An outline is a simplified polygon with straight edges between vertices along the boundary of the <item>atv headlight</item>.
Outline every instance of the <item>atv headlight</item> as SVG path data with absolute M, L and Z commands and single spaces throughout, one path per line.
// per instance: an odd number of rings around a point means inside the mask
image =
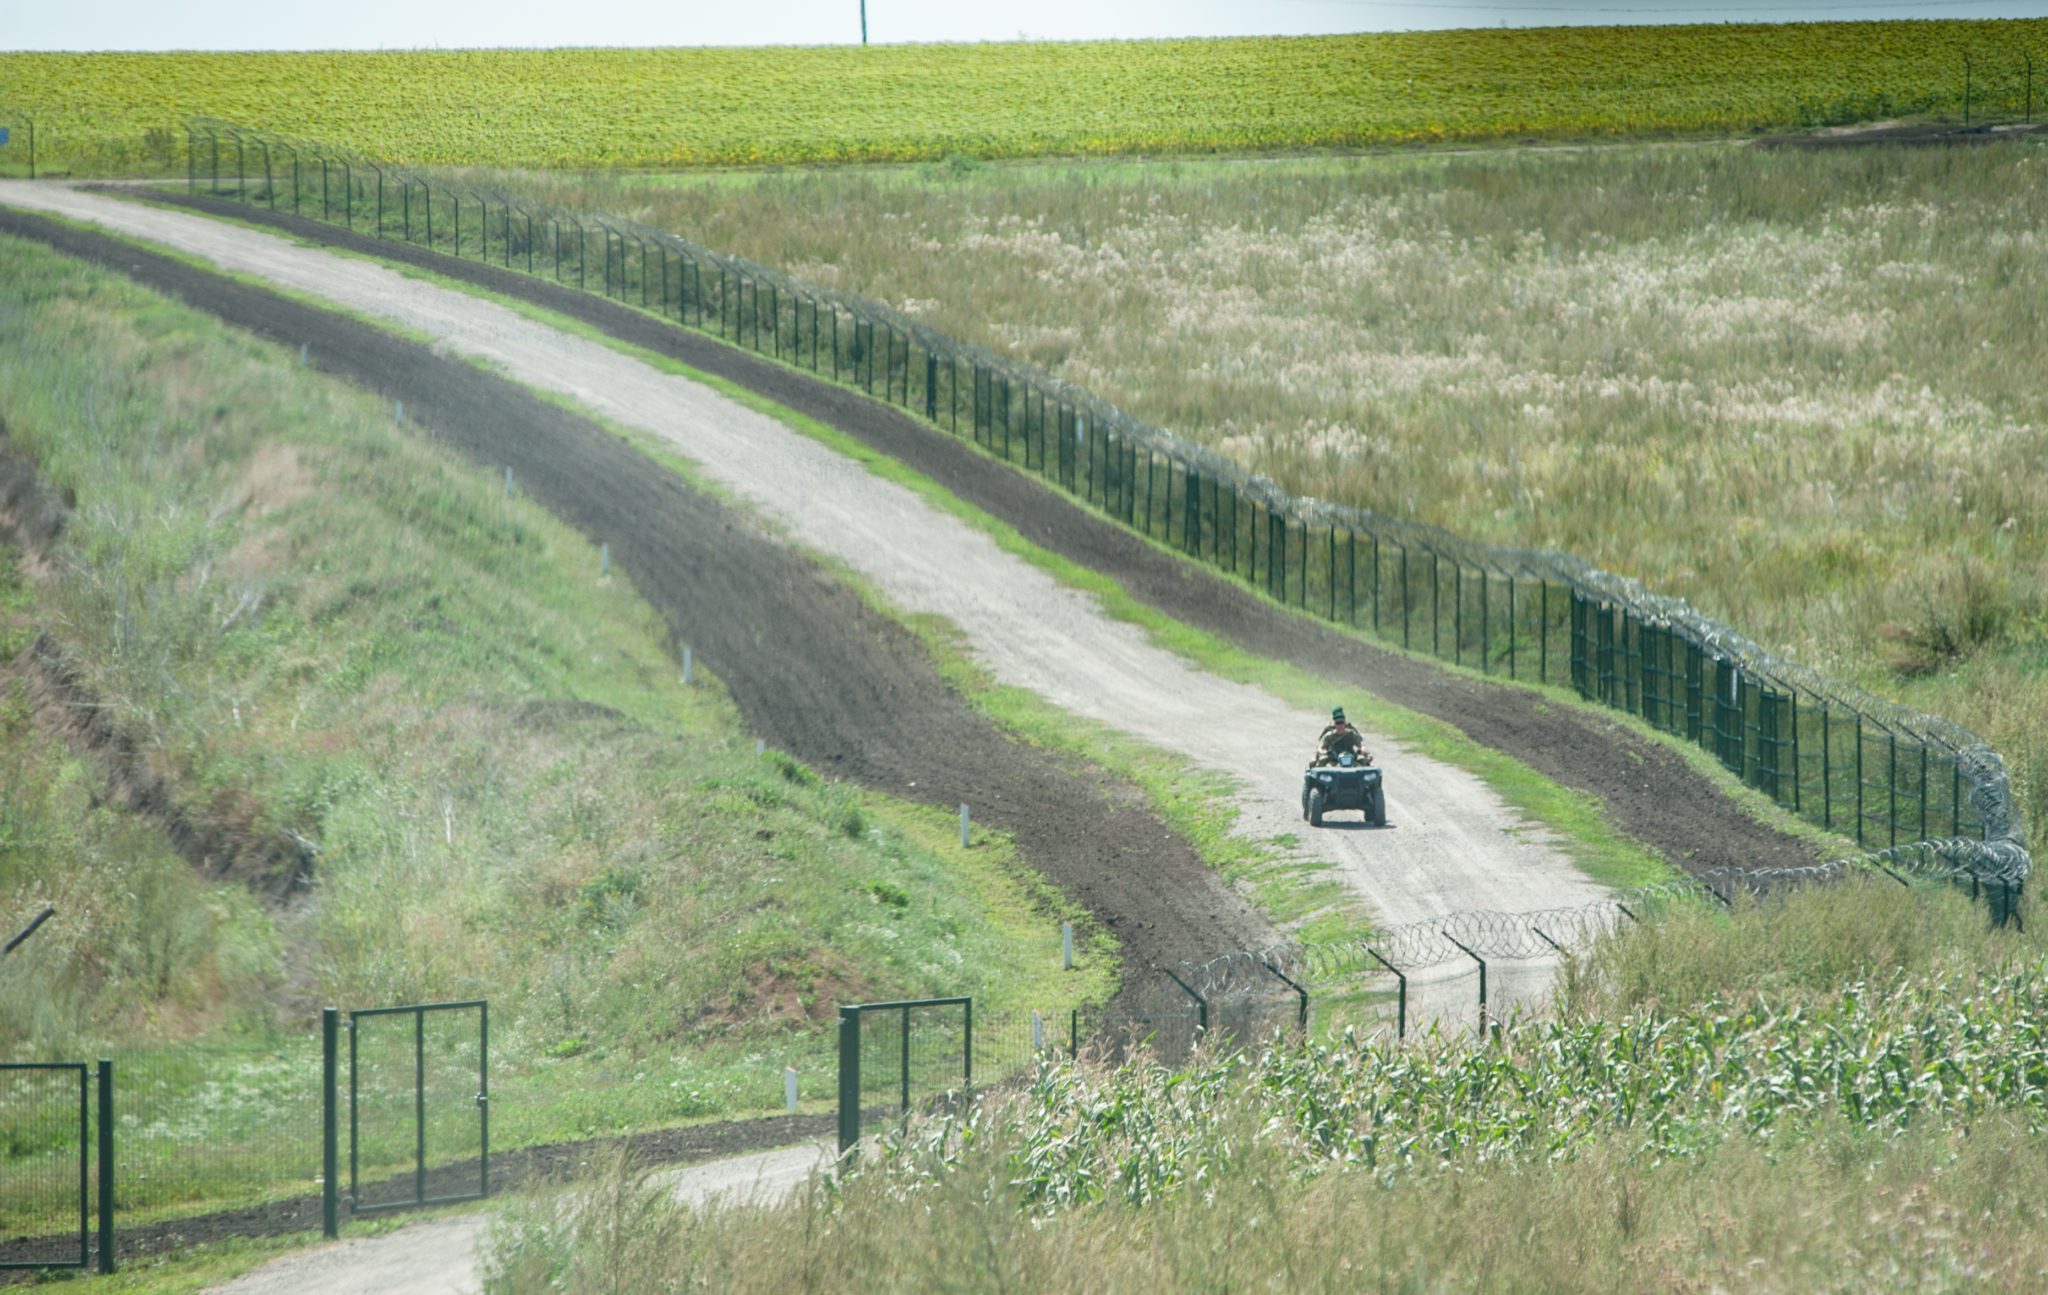
M 1366 785 L 1370 786 L 1377 785 L 1380 781 L 1380 771 L 1376 769 L 1366 770 L 1364 781 Z
M 1326 773 L 1318 775 L 1317 780 L 1319 784 L 1326 787 L 1331 785 L 1333 781 L 1333 776 L 1329 774 Z

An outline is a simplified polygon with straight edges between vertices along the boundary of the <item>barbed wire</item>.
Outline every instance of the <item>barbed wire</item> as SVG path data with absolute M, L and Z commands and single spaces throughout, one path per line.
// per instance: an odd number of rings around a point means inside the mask
M 1581 952 L 1624 924 L 1648 920 L 1663 906 L 1675 903 L 1732 905 L 1738 893 L 1757 898 L 1807 886 L 1835 884 L 1855 875 L 1886 876 L 1901 882 L 1968 884 L 1980 892 L 1998 892 L 2008 907 L 2025 884 L 2024 852 L 2008 844 L 1988 844 L 1968 839 L 1940 839 L 1913 843 L 1854 857 L 1798 867 L 1712 870 L 1579 905 L 1522 911 L 1462 910 L 1390 927 L 1356 939 L 1311 944 L 1283 943 L 1173 965 L 1170 975 L 1193 992 L 1216 1001 L 1281 995 L 1292 984 L 1314 985 L 1367 976 L 1415 973 L 1476 956 L 1507 961 L 1545 959 Z
M 882 303 L 819 285 L 666 231 L 603 213 L 552 206 L 481 185 L 461 187 L 393 163 L 375 161 L 348 150 L 209 118 L 195 118 L 189 127 L 249 144 L 373 169 L 381 181 L 465 192 L 474 199 L 488 197 L 534 221 L 593 226 L 820 305 L 911 339 L 929 354 L 965 363 L 1075 411 L 1081 436 L 1110 432 L 1181 469 L 1222 484 L 1253 503 L 1306 525 L 1335 526 L 1480 573 L 1555 583 L 1606 609 L 1618 609 L 1647 628 L 1670 633 L 1759 684 L 1876 726 L 1881 732 L 1940 752 L 1952 760 L 1983 838 L 2001 852 L 1995 871 L 2023 879 L 2030 868 L 2022 819 L 2003 758 L 1977 735 L 1952 721 L 1880 697 L 1768 650 L 1680 599 L 1653 593 L 1636 580 L 1601 570 L 1580 558 L 1552 550 L 1495 546 L 1369 509 L 1296 496 L 1218 453 L 1130 415 L 1101 397 L 1032 365 L 948 336 Z

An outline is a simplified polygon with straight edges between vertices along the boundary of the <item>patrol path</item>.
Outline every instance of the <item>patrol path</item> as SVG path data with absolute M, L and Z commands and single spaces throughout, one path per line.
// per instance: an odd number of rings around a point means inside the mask
M 938 615 L 958 627 L 972 653 L 1000 683 L 1029 689 L 1064 710 L 1103 722 L 1225 773 L 1237 783 L 1242 832 L 1259 839 L 1306 833 L 1299 815 L 1298 778 L 1305 750 L 1325 716 L 1288 706 L 1263 691 L 1202 673 L 958 520 L 824 447 L 702 386 L 488 302 L 372 264 L 250 229 L 67 189 L 13 183 L 0 187 L 0 201 L 97 224 L 433 338 L 437 349 L 481 360 L 520 382 L 563 396 L 595 414 L 653 435 L 783 528 L 797 544 L 847 564 L 902 611 Z M 1323 831 L 1306 838 L 1345 884 L 1388 923 L 1408 922 L 1467 907 L 1512 910 L 1575 905 L 1600 894 L 1553 844 L 1531 830 L 1478 779 L 1374 735 L 1365 714 L 1367 739 L 1389 772 L 1388 829 Z

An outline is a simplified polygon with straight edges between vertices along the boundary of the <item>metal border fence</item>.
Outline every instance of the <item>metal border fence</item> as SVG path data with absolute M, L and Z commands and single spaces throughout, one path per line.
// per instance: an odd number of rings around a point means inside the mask
M 102 1058 L 95 1067 L 83 1062 L 0 1062 L 0 1084 L 9 1076 L 42 1073 L 75 1075 L 77 1087 L 77 1177 L 78 1229 L 76 1258 L 46 1257 L 0 1261 L 0 1271 L 24 1269 L 84 1269 L 95 1264 L 101 1274 L 116 1272 L 115 1229 L 115 1150 L 113 1061 Z M 97 1237 L 95 1241 L 93 1219 L 97 1213 Z M 0 1104 L 0 1111 L 12 1110 L 7 1104 Z
M 483 999 L 354 1010 L 349 1014 L 349 1204 L 352 1217 L 394 1210 L 483 1199 L 489 1195 L 489 1044 L 488 1003 Z M 362 1021 L 401 1016 L 412 1016 L 412 1119 L 414 1166 L 411 1196 L 373 1203 L 364 1199 L 360 1165 L 364 1105 L 360 1064 Z M 429 1069 L 426 1024 L 428 1013 L 470 1012 L 477 1012 L 477 1087 L 472 1099 L 478 1122 L 478 1178 L 476 1191 L 428 1196 L 429 1161 L 428 1136 L 431 1123 L 427 1087 Z
M 868 393 L 1047 481 L 1088 507 L 1311 616 L 1486 674 L 1558 684 L 1710 751 L 1738 778 L 1797 815 L 1877 849 L 1935 838 L 1988 885 L 2022 884 L 2032 866 L 2003 758 L 1977 736 L 1950 721 L 1896 704 L 1775 655 L 1683 602 L 1559 552 L 1491 546 L 1378 512 L 1299 497 L 1040 369 L 948 337 L 879 303 L 827 289 L 630 220 L 543 205 L 500 190 L 457 185 L 332 147 L 200 118 L 188 124 L 188 191 L 257 204 L 584 289 Z

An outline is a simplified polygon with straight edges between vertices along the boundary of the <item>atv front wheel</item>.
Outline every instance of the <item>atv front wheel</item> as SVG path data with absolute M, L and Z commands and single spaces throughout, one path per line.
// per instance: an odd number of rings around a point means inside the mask
M 1321 788 L 1310 790 L 1308 797 L 1308 821 L 1313 826 L 1320 827 L 1323 823 L 1326 797 Z
M 1374 788 L 1370 794 L 1370 800 L 1366 813 L 1366 819 L 1369 824 L 1375 826 L 1385 826 L 1386 818 L 1383 788 Z

